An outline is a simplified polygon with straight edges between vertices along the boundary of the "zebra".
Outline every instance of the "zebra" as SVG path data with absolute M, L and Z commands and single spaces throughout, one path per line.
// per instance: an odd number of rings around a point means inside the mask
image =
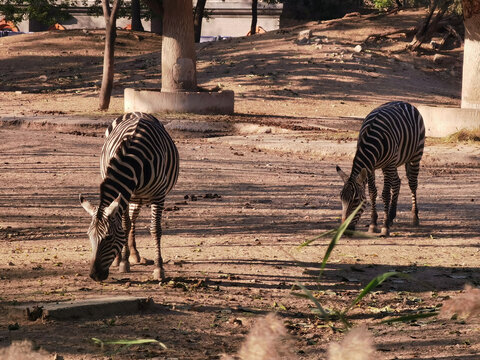
M 135 237 L 135 223 L 142 205 L 151 205 L 151 220 L 150 233 L 156 244 L 156 256 L 154 262 L 154 279 L 159 280 L 165 278 L 160 242 L 162 233 L 161 219 L 165 198 L 177 182 L 179 167 L 179 156 L 177 148 L 172 139 L 158 119 L 146 113 L 136 112 L 123 115 L 114 120 L 106 131 L 104 144 L 102 149 L 100 163 L 102 181 L 100 187 L 100 202 L 98 208 L 94 206 L 80 194 L 79 198 L 82 206 L 93 218 L 87 233 L 91 242 L 93 255 L 90 268 L 90 277 L 96 281 L 105 280 L 109 274 L 109 269 L 114 261 L 119 262 L 119 272 L 129 272 L 129 262 L 146 262 L 140 256 L 136 248 Z M 126 234 L 128 234 L 128 247 L 126 243 Z
M 419 165 L 423 154 L 425 139 L 425 128 L 422 116 L 414 106 L 408 103 L 400 101 L 396 101 L 383 104 L 369 113 L 364 120 L 359 133 L 357 148 L 350 175 L 345 174 L 337 164 L 336 170 L 344 182 L 343 188 L 340 195 L 342 203 L 342 222 L 363 202 L 362 206 L 351 222 L 350 229 L 354 229 L 356 224 L 365 208 L 365 190 L 367 181 L 372 209 L 369 233 L 377 232 L 377 218 L 376 203 L 377 191 L 375 183 L 375 169 L 382 169 L 384 177 L 384 185 L 382 196 L 385 210 L 384 219 L 381 231 L 381 236 L 389 236 L 390 228 L 396 216 L 397 204 L 401 182 L 396 169 L 404 163 L 412 198 L 412 220 L 414 225 L 418 225 L 419 221 L 416 192 L 418 183 Z

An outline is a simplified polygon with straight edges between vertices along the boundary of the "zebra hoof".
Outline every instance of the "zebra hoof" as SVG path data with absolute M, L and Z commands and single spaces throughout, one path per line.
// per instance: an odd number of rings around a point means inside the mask
M 119 267 L 119 272 L 122 273 L 126 273 L 130 272 L 130 264 L 127 262 L 120 262 Z
M 390 235 L 389 230 L 389 228 L 383 227 L 382 227 L 380 235 L 382 237 L 388 237 Z
M 142 258 L 141 257 L 138 253 L 139 252 L 134 253 L 132 250 L 130 253 L 129 260 L 130 264 L 138 264 L 140 263 Z
M 151 260 L 150 260 L 140 256 L 132 256 L 129 258 L 129 262 L 132 264 L 143 265 L 153 265 L 155 261 Z
M 413 218 L 412 222 L 413 226 L 419 226 L 419 219 L 417 218 Z
M 153 274 L 154 280 L 157 280 L 161 281 L 165 279 L 165 274 L 163 268 L 155 268 Z
M 378 229 L 376 225 L 371 224 L 369 227 L 368 232 L 369 233 L 373 234 L 378 232 Z

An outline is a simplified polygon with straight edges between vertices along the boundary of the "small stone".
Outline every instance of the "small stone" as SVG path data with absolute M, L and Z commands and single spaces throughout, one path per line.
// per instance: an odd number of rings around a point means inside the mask
M 357 53 L 363 52 L 362 51 L 363 49 L 361 45 L 357 45 L 354 47 L 354 51 Z
M 449 58 L 450 57 L 440 54 L 435 54 L 433 58 L 433 62 L 436 64 L 440 64 L 448 62 Z
M 297 38 L 297 43 L 300 44 L 307 44 L 309 43 L 312 36 L 312 30 L 310 29 L 308 30 L 304 30 L 299 32 Z

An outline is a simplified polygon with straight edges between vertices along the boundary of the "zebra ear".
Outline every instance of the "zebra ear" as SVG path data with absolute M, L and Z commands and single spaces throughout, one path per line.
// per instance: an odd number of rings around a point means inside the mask
M 367 178 L 367 170 L 364 168 L 363 167 L 360 173 L 357 177 L 357 182 L 361 185 L 363 185 L 365 182 Z
M 95 214 L 96 208 L 87 200 L 81 195 L 83 194 L 79 194 L 79 199 L 82 206 L 87 212 L 89 214 L 92 216 Z
M 339 175 L 344 182 L 345 183 L 347 182 L 348 178 L 349 178 L 347 174 L 344 173 L 338 165 L 336 166 L 336 170 Z
M 120 198 L 121 198 L 121 194 L 119 194 L 117 198 L 106 208 L 104 209 L 104 213 L 106 217 L 109 217 L 116 212 L 119 206 Z

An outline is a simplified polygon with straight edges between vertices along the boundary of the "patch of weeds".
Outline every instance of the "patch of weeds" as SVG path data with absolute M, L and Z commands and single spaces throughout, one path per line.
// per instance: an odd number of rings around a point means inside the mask
M 444 138 L 446 142 L 479 142 L 480 140 L 480 128 L 478 128 L 471 130 L 463 129 L 455 133 Z
M 320 302 L 308 288 L 297 282 L 292 289 L 293 295 L 309 299 L 315 306 L 312 312 L 325 321 L 330 323 L 329 326 L 334 327 L 333 322 L 340 320 L 344 326 L 343 331 L 348 329 L 352 326 L 348 318 L 349 311 L 359 304 L 360 301 L 365 298 L 368 294 L 372 294 L 377 287 L 387 280 L 393 277 L 411 279 L 411 276 L 401 272 L 394 271 L 390 271 L 378 275 L 374 278 L 366 285 L 346 308 L 342 310 L 336 309 L 328 310 L 322 306 Z M 346 230 L 348 226 L 362 206 L 362 202 L 349 217 L 341 224 L 339 228 L 328 231 L 316 237 L 301 244 L 300 248 L 307 246 L 317 239 L 333 235 L 332 239 L 329 244 L 322 260 L 320 274 L 318 277 L 319 280 L 329 259 L 332 252 L 340 238 L 345 234 L 366 237 L 371 237 L 362 233 L 354 232 Z M 434 310 L 421 310 L 409 315 L 388 319 L 383 321 L 384 323 L 403 322 L 409 322 L 415 320 L 434 316 L 438 315 L 438 311 Z M 295 287 L 301 289 L 303 293 L 294 292 Z M 336 328 L 334 330 L 342 330 Z

